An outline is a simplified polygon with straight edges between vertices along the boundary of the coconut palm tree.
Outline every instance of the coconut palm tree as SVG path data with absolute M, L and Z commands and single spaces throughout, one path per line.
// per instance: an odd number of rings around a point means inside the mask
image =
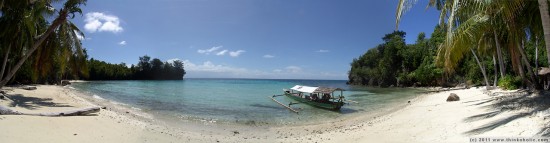
M 448 72 L 452 72 L 456 65 L 468 51 L 478 43 L 477 39 L 487 38 L 487 35 L 491 35 L 495 46 L 496 53 L 498 60 L 501 76 L 505 75 L 506 70 L 504 65 L 503 54 L 507 50 L 512 61 L 513 70 L 517 72 L 523 77 L 525 68 L 530 77 L 530 82 L 533 83 L 535 78 L 529 63 L 525 60 L 526 56 L 520 43 L 527 37 L 524 31 L 536 27 L 537 23 L 533 23 L 532 20 L 521 15 L 533 15 L 531 8 L 534 2 L 524 1 L 484 1 L 462 0 L 448 0 L 444 1 L 436 0 L 431 0 L 429 5 L 437 8 L 441 11 L 440 24 L 445 24 L 441 21 L 447 19 L 447 33 L 446 39 L 439 51 L 439 56 Z M 399 18 L 406 9 L 406 3 L 402 0 L 398 6 L 396 15 L 398 24 Z
M 538 0 L 538 3 L 542 27 L 543 27 L 544 37 L 546 45 L 548 59 L 548 63 L 550 63 L 550 16 L 548 12 L 548 0 Z
M 0 27 L 4 32 L 0 34 L 2 40 L 0 45 L 12 45 L 7 48 L 2 47 L 1 51 L 9 55 L 12 50 L 17 51 L 12 58 L 5 58 L 2 67 L 4 70 L 9 60 L 14 66 L 10 68 L 7 73 L 2 73 L 2 77 L 0 80 L 0 88 L 4 86 L 15 74 L 23 64 L 39 47 L 44 47 L 43 43 L 54 42 L 60 42 L 62 46 L 69 47 L 71 51 L 81 51 L 80 41 L 77 37 L 75 32 L 79 32 L 78 28 L 67 20 L 69 18 L 73 18 L 76 13 L 82 13 L 80 5 L 85 4 L 87 0 L 67 0 L 60 10 L 56 10 L 51 6 L 52 0 L 31 0 L 27 1 L 13 0 L 2 0 L 0 5 L 1 11 L 3 15 L 0 18 Z M 44 17 L 47 15 L 51 15 L 57 11 L 58 16 L 45 29 L 43 25 L 47 22 Z M 48 38 L 52 35 L 56 35 L 58 39 L 55 41 L 45 41 L 48 40 L 55 40 L 55 38 Z
M 535 19 L 539 18 L 537 23 L 530 23 L 536 25 L 540 25 L 542 34 L 535 34 L 540 36 L 544 36 L 547 52 L 548 59 L 548 63 L 550 63 L 550 15 L 548 11 L 548 0 L 526 1 L 521 0 L 513 1 L 508 1 L 492 0 L 486 1 L 464 0 L 429 0 L 429 3 L 427 7 L 434 7 L 441 11 L 440 13 L 439 22 L 440 24 L 444 24 L 444 19 L 449 18 L 451 24 L 454 19 L 452 15 L 459 7 L 453 7 L 454 4 L 458 5 L 458 3 L 492 3 L 506 5 L 506 4 L 515 3 L 514 5 L 510 5 L 501 11 L 508 12 L 509 16 L 513 16 L 513 14 L 519 12 L 516 10 L 522 10 L 533 11 L 538 12 L 538 15 L 530 12 L 530 19 Z M 417 0 L 399 0 L 396 13 L 396 29 L 398 29 L 399 23 L 401 18 L 406 11 L 415 4 Z M 481 11 L 485 8 L 481 6 L 472 6 L 471 8 L 475 10 L 481 10 Z M 468 7 L 462 4 L 461 8 L 466 8 Z M 449 13 L 452 16 L 448 17 Z

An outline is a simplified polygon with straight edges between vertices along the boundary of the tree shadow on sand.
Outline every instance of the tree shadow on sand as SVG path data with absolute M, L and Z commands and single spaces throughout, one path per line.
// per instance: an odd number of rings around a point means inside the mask
M 44 98 L 30 97 L 26 97 L 20 94 L 16 94 L 14 95 L 8 95 L 9 99 L 13 100 L 12 101 L 9 106 L 11 107 L 15 107 L 17 106 L 32 110 L 34 110 L 43 106 L 50 107 L 73 107 L 69 105 L 67 105 L 64 103 L 58 103 L 52 102 L 52 99 L 50 98 Z
M 478 121 L 491 118 L 495 118 L 502 113 L 513 111 L 520 111 L 514 114 L 504 117 L 498 117 L 499 119 L 476 128 L 468 131 L 463 134 L 470 135 L 475 135 L 490 131 L 501 126 L 509 123 L 515 120 L 527 117 L 532 116 L 542 111 L 548 110 L 550 107 L 550 93 L 546 92 L 541 92 L 537 94 L 534 94 L 526 92 L 518 92 L 517 94 L 513 95 L 497 96 L 493 96 L 491 100 L 482 101 L 472 105 L 479 105 L 484 104 L 489 102 L 486 101 L 492 101 L 491 104 L 484 106 L 480 108 L 485 108 L 492 109 L 492 111 L 476 115 L 471 116 L 464 119 L 464 122 L 471 122 Z M 543 136 L 550 137 L 550 126 L 546 126 L 537 133 Z

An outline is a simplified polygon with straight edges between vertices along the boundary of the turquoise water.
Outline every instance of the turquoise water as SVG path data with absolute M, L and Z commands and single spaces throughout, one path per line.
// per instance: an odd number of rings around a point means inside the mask
M 384 89 L 357 87 L 346 85 L 344 80 L 283 80 L 261 79 L 187 79 L 174 81 L 99 81 L 76 83 L 71 86 L 92 96 L 98 96 L 105 99 L 126 104 L 133 107 L 139 108 L 144 112 L 178 120 L 212 121 L 229 123 L 260 124 L 276 125 L 281 124 L 292 124 L 315 123 L 326 121 L 331 121 L 362 114 L 368 114 L 372 112 L 389 110 L 396 105 L 402 105 L 419 94 L 420 90 L 401 88 L 392 88 Z M 312 107 L 307 105 L 299 104 L 291 105 L 301 112 L 296 114 L 272 101 L 268 96 L 282 94 L 284 88 L 289 88 L 295 85 L 322 86 L 342 88 L 346 90 L 344 94 L 347 99 L 359 102 L 347 104 L 339 111 L 331 111 Z M 274 97 L 282 103 L 287 103 L 294 101 L 284 96 Z

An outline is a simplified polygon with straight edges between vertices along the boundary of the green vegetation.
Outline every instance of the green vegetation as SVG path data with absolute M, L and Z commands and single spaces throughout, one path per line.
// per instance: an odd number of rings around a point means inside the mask
M 521 79 L 522 78 L 518 77 L 515 78 L 509 75 L 507 75 L 498 80 L 498 86 L 504 89 L 506 89 L 510 90 L 517 89 L 520 85 L 521 87 Z
M 85 75 L 85 54 L 78 37 L 84 34 L 68 19 L 74 18 L 75 14 L 82 14 L 80 6 L 85 4 L 87 0 L 68 0 L 58 9 L 54 7 L 53 1 L 49 0 L 31 1 L 9 0 L 0 0 L 0 30 L 0 54 L 3 56 L 0 59 L 0 88 L 12 80 L 17 72 L 18 78 L 27 79 L 34 81 L 44 80 L 47 81 L 53 81 L 58 80 L 67 73 L 78 74 Z M 18 72 L 21 68 L 23 70 Z
M 81 5 L 85 5 L 86 0 L 66 0 L 63 5 L 53 4 L 60 1 L 42 0 L 35 0 L 31 1 L 21 0 L 0 0 L 0 32 L 0 78 L 0 88 L 9 83 L 41 83 L 60 84 L 61 80 L 68 79 L 109 80 L 135 79 L 146 80 L 182 79 L 185 73 L 182 61 L 167 62 L 163 62 L 158 59 L 154 59 L 149 62 L 149 57 L 143 56 L 148 60 L 140 60 L 141 65 L 128 67 L 124 64 L 111 64 L 93 59 L 87 60 L 88 56 L 86 50 L 82 47 L 80 39 L 84 37 L 84 35 L 75 24 L 70 21 L 77 14 L 82 14 Z M 61 6 L 58 8 L 53 6 Z M 144 62 L 148 64 L 141 64 Z
M 541 67 L 548 66 L 550 59 L 550 36 L 543 35 L 550 35 L 550 16 L 548 10 L 548 1 L 544 0 L 532 1 L 483 1 L 465 0 L 461 1 L 455 0 L 431 0 L 427 7 L 433 7 L 440 11 L 440 21 L 427 45 L 418 42 L 414 44 L 403 46 L 402 37 L 392 37 L 389 41 L 384 38 L 385 43 L 374 48 L 352 62 L 352 67 L 349 74 L 349 83 L 354 84 L 380 86 L 384 87 L 393 85 L 406 86 L 416 85 L 425 86 L 439 85 L 444 86 L 462 83 L 477 85 L 496 86 L 498 82 L 501 87 L 508 89 L 517 88 L 542 89 L 542 77 L 537 75 L 537 70 Z M 415 3 L 410 0 L 400 0 L 397 7 L 396 18 L 396 29 L 398 27 L 401 17 L 406 10 Z M 414 68 L 419 56 L 423 57 L 422 63 L 418 68 Z M 388 58 L 403 60 L 400 62 L 388 61 Z M 423 54 L 416 53 L 417 49 L 423 49 Z
M 93 58 L 88 61 L 89 69 L 89 77 L 84 79 L 91 80 L 179 80 L 183 79 L 185 73 L 183 61 L 177 60 L 170 62 L 163 62 L 159 59 L 155 58 L 151 60 L 149 56 L 145 55 L 145 56 L 139 58 L 140 60 L 137 66 L 131 65 L 129 68 L 125 63 L 115 64 L 107 63 L 102 61 L 94 60 Z
M 385 43 L 379 45 L 369 50 L 363 55 L 356 59 L 351 63 L 352 67 L 349 73 L 349 84 L 377 86 L 385 87 L 392 86 L 429 86 L 438 85 L 438 79 L 442 77 L 443 73 L 443 69 L 436 67 L 434 62 L 437 46 L 441 41 L 443 34 L 443 30 L 437 26 L 431 39 L 426 39 L 424 33 L 420 33 L 418 36 L 415 44 L 409 45 L 405 45 L 405 32 L 397 31 L 386 35 L 382 38 Z
M 387 34 L 383 37 L 384 43 L 370 49 L 360 57 L 353 60 L 349 74 L 349 84 L 385 87 L 394 86 L 454 86 L 463 83 L 469 85 L 497 85 L 505 89 L 515 89 L 529 85 L 528 79 L 520 75 L 518 70 L 514 70 L 499 78 L 498 62 L 491 56 L 480 56 L 485 51 L 470 51 L 470 53 L 465 53 L 460 61 L 456 63 L 456 68 L 451 72 L 446 71 L 443 64 L 438 62 L 438 53 L 439 46 L 443 46 L 446 34 L 445 29 L 440 26 L 436 26 L 430 38 L 426 40 L 424 32 L 419 34 L 415 43 L 407 45 L 404 42 L 405 33 L 400 31 Z M 545 56 L 546 50 L 536 43 L 545 42 L 540 39 L 532 38 L 525 45 L 525 51 L 529 56 L 527 57 L 532 65 L 536 65 L 540 67 L 548 66 Z M 511 58 L 505 57 L 505 64 L 507 69 L 513 69 Z M 487 78 L 487 83 L 485 83 L 481 68 L 483 69 Z M 477 62 L 473 53 L 479 58 L 480 63 Z M 535 53 L 538 53 L 538 61 L 537 58 Z M 504 55 L 509 56 L 510 52 Z

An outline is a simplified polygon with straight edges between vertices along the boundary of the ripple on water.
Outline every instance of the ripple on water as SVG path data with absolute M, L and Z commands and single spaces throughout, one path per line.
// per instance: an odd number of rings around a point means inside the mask
M 254 126 L 267 124 L 272 125 L 305 124 L 334 121 L 349 117 L 378 112 L 390 111 L 393 105 L 403 103 L 415 97 L 416 91 L 404 88 L 375 89 L 369 88 L 359 88 L 346 85 L 344 80 L 263 80 L 241 79 L 187 79 L 180 81 L 103 81 L 79 83 L 72 84 L 76 89 L 91 93 L 92 97 L 96 99 L 106 100 L 119 105 L 125 105 L 133 107 L 137 110 L 150 113 L 156 116 L 163 116 L 168 120 L 178 121 L 187 120 L 208 123 L 236 123 Z M 315 108 L 304 104 L 296 104 L 291 107 L 300 110 L 299 115 L 291 112 L 272 101 L 268 96 L 281 94 L 282 89 L 291 87 L 298 84 L 303 85 L 337 87 L 347 89 L 344 93 L 346 99 L 360 102 L 347 104 L 339 111 L 332 111 Z M 284 96 L 275 97 L 282 103 L 296 102 Z

